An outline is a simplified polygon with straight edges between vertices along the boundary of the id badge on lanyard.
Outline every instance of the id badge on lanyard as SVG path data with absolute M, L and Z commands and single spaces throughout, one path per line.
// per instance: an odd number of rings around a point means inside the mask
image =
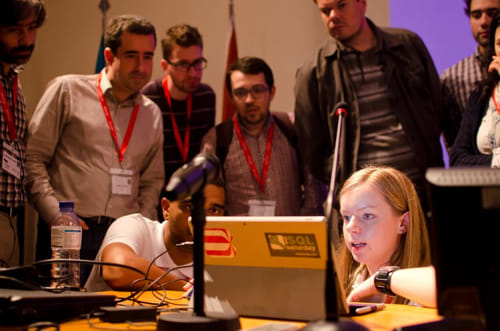
M 275 216 L 276 201 L 268 200 L 249 200 L 249 216 Z
M 21 179 L 21 163 L 20 154 L 14 146 L 9 144 L 5 141 L 3 142 L 2 165 L 2 169 L 13 176 L 19 180 Z
M 112 194 L 123 195 L 131 195 L 132 193 L 133 170 L 115 168 L 111 168 L 110 171 L 111 174 Z

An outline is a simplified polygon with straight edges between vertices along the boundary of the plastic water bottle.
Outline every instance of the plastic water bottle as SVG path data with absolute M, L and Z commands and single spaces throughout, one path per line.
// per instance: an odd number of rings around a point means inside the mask
M 74 208 L 74 203 L 69 201 L 61 201 L 59 204 L 59 213 L 54 219 L 51 224 L 51 246 L 53 259 L 79 259 L 82 237 L 82 229 L 77 217 L 73 210 Z M 80 263 L 53 263 L 51 271 L 52 279 L 51 287 L 71 287 L 80 288 Z

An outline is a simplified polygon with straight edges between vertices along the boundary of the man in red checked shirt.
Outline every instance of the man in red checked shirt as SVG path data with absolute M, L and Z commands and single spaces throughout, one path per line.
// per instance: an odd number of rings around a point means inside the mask
M 104 38 L 106 68 L 96 75 L 67 75 L 56 78 L 49 83 L 35 111 L 30 124 L 27 148 L 27 188 L 30 199 L 41 217 L 38 228 L 37 260 L 50 257 L 50 223 L 58 212 L 58 200 L 74 201 L 75 209 L 83 229 L 80 258 L 94 260 L 107 229 L 115 219 L 126 214 L 139 213 L 150 218 L 155 218 L 159 195 L 164 183 L 163 154 L 163 138 L 161 112 L 155 104 L 138 92 L 151 78 L 156 37 L 154 26 L 143 18 L 133 15 L 122 15 L 113 19 L 107 28 Z M 83 284 L 91 268 L 86 265 L 82 265 L 80 279 Z
M 218 125 L 206 134 L 202 142 L 202 152 L 215 154 L 220 159 L 223 170 L 226 192 L 226 215 L 276 216 L 317 215 L 322 213 L 318 191 L 318 182 L 314 181 L 311 174 L 301 165 L 296 148 L 296 139 L 293 126 L 287 113 L 270 113 L 270 104 L 276 92 L 272 71 L 264 60 L 254 57 L 246 57 L 236 60 L 230 67 L 226 76 L 226 85 L 236 112 L 233 118 Z
M 0 68 L 1 72 L 0 81 L 0 142 L 2 157 L 0 176 L 0 267 L 12 267 L 20 264 L 20 247 L 22 247 L 22 232 L 18 233 L 18 224 L 20 229 L 24 229 L 22 217 L 17 217 L 24 209 L 25 199 L 25 190 L 23 185 L 25 169 L 25 138 L 27 125 L 25 100 L 17 75 L 23 70 L 22 65 L 28 62 L 33 51 L 37 30 L 44 22 L 46 15 L 44 4 L 39 0 L 1 0 L 0 5 Z

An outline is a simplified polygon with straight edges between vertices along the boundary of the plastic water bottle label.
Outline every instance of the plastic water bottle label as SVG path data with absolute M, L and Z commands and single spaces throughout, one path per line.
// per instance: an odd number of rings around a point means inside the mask
M 81 227 L 77 226 L 53 226 L 51 229 L 51 245 L 53 248 L 72 249 L 80 249 L 81 245 L 82 232 Z

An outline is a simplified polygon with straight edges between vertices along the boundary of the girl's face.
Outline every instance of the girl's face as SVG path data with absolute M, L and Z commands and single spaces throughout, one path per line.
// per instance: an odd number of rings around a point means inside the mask
M 370 184 L 362 184 L 344 193 L 340 200 L 341 209 L 340 211 L 343 217 L 343 232 L 345 242 L 355 261 L 367 265 L 368 269 L 370 275 L 377 271 L 380 267 L 388 264 L 391 256 L 397 248 L 402 234 L 405 233 L 408 225 L 408 211 L 402 215 L 398 215 L 391 205 L 390 206 L 378 189 Z

